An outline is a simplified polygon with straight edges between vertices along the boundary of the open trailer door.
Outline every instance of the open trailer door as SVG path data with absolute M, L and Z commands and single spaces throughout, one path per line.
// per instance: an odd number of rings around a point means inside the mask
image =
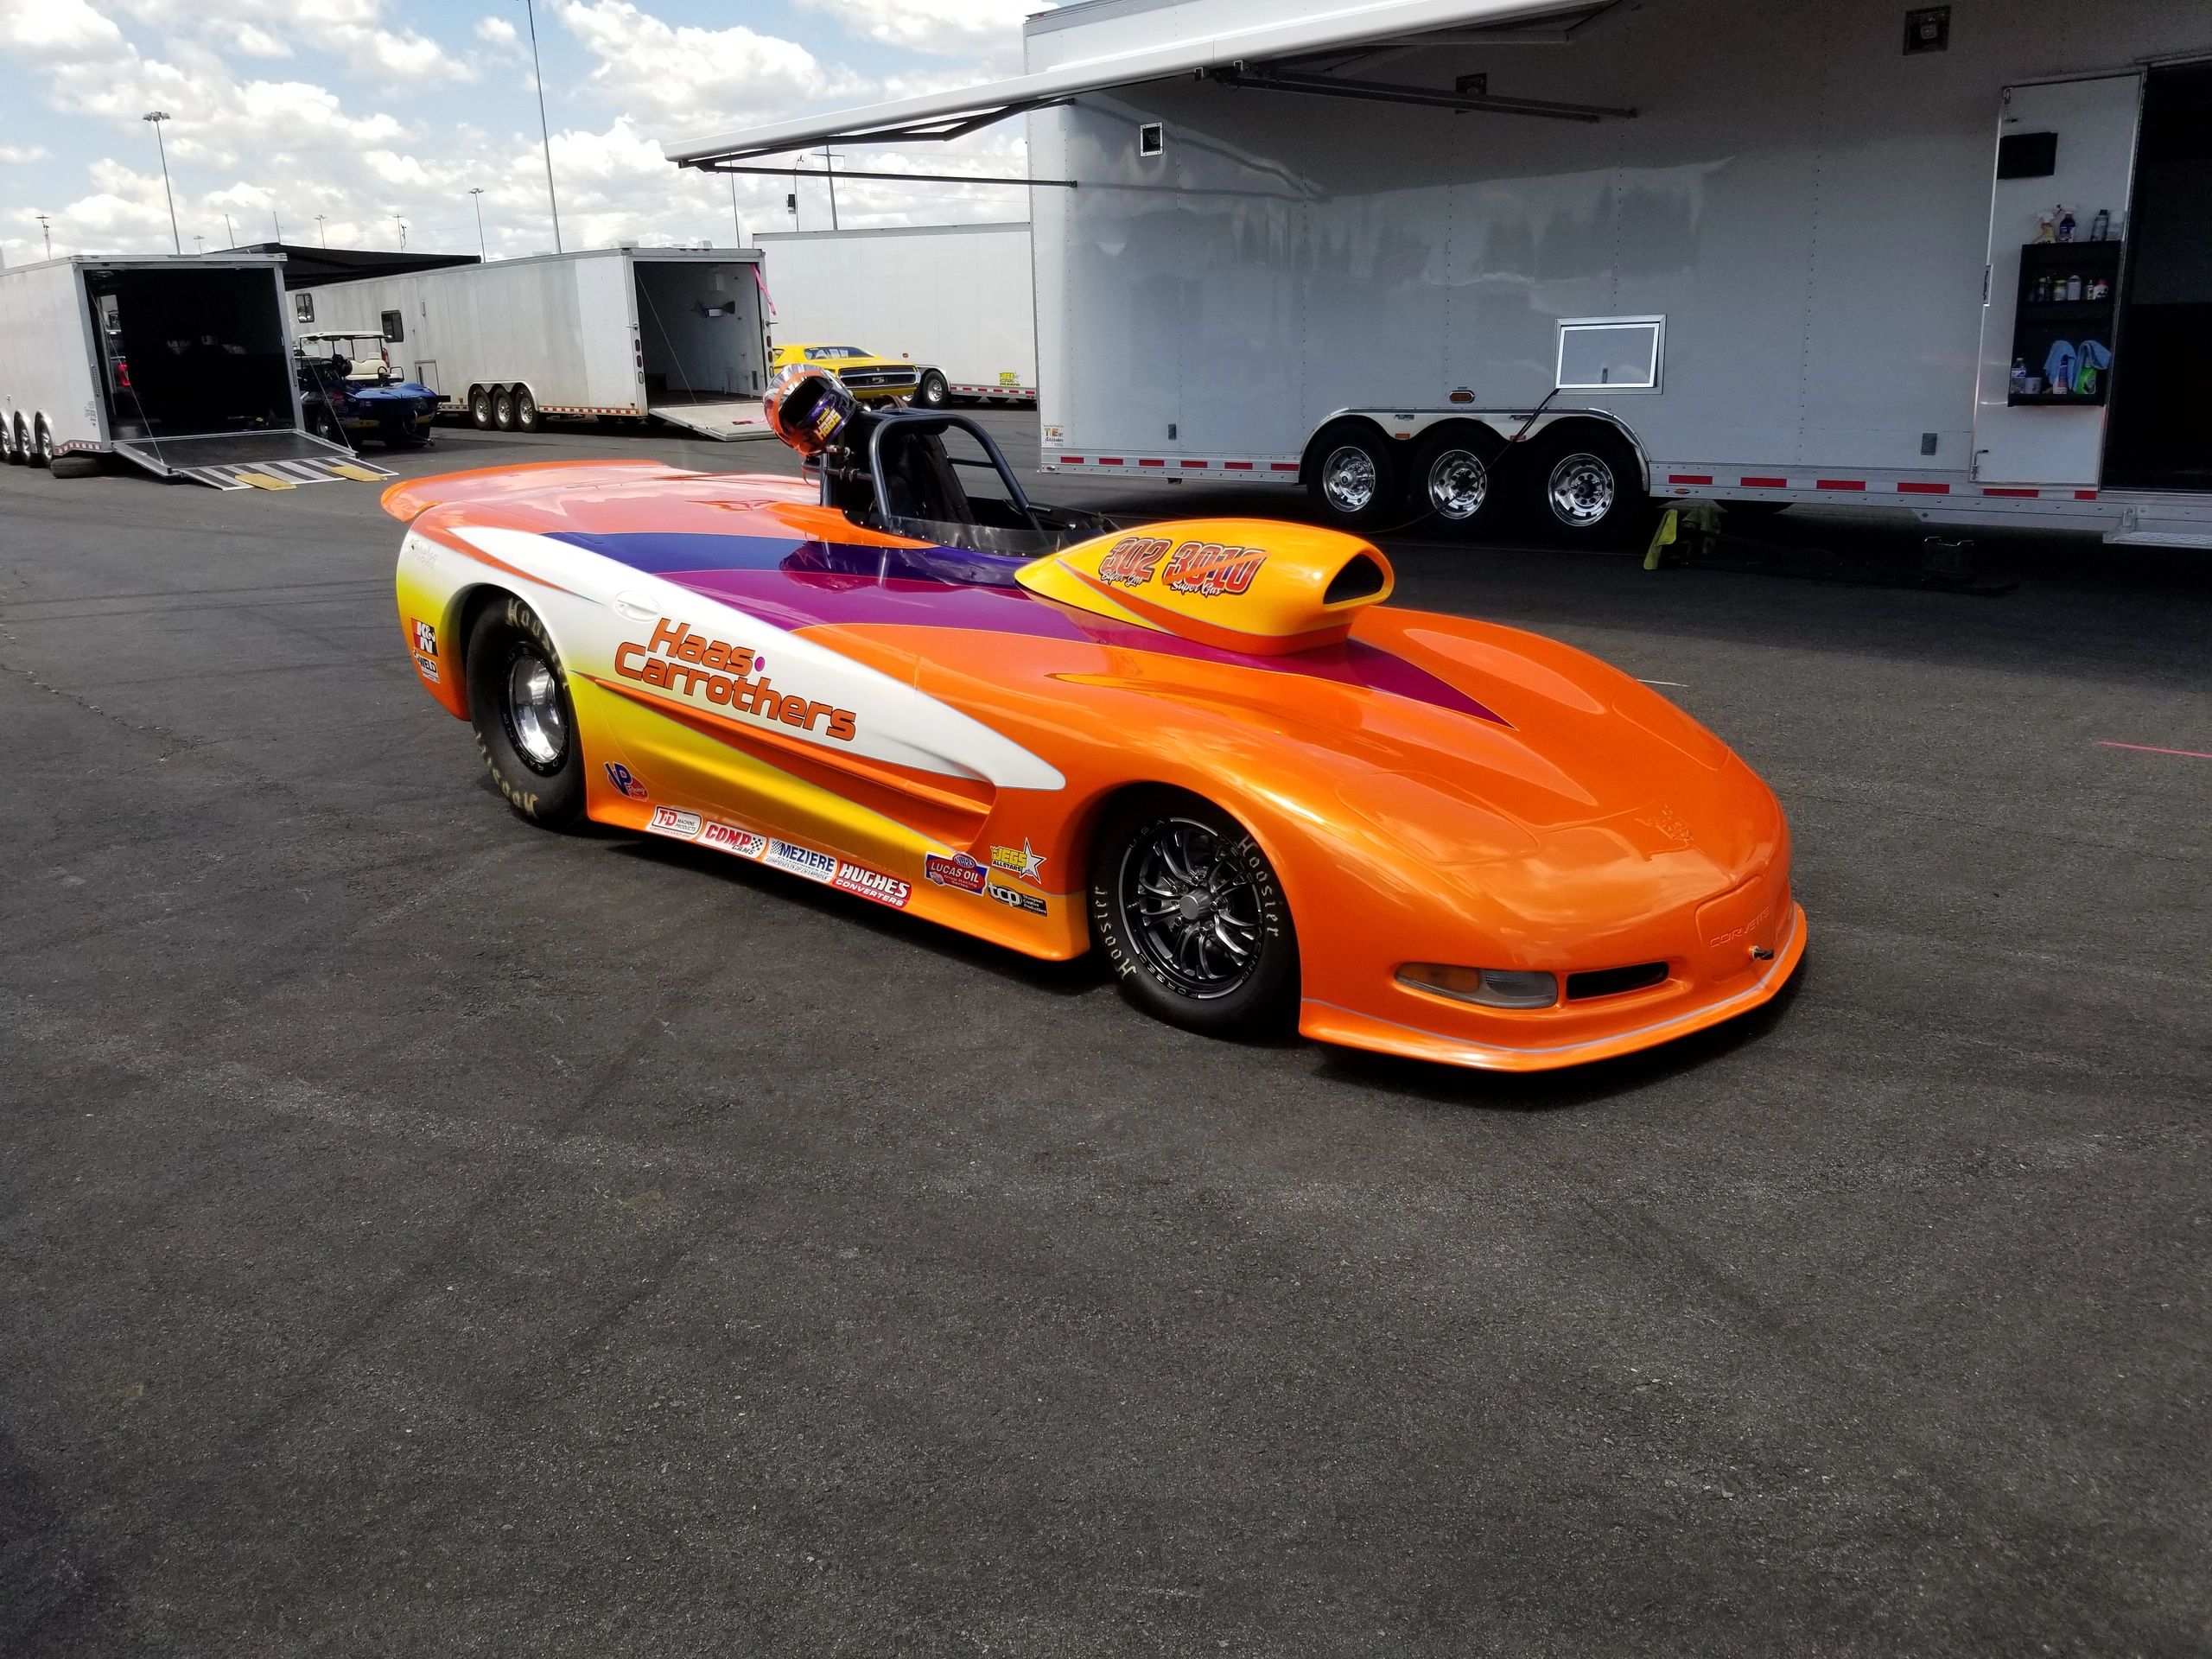
M 649 416 L 702 436 L 727 442 L 771 436 L 760 401 L 767 374 L 758 283 L 752 264 L 682 252 L 639 250 L 633 256 L 634 302 L 638 332 L 637 359 Z
M 222 264 L 172 261 L 127 262 L 86 270 L 84 281 L 103 359 L 101 388 L 113 452 L 159 477 L 183 477 L 221 489 L 286 489 L 302 484 L 391 477 L 390 470 L 366 466 L 347 448 L 302 431 L 295 357 L 287 327 L 280 270 L 275 260 Z

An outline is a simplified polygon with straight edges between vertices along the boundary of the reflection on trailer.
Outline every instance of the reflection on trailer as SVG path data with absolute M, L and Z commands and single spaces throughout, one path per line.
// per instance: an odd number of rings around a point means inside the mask
M 487 429 L 535 430 L 545 419 L 659 420 L 720 439 L 766 435 L 758 402 L 766 375 L 757 251 L 625 248 L 531 257 L 327 284 L 316 289 L 297 327 L 380 331 L 394 368 L 442 391 L 445 407 Z

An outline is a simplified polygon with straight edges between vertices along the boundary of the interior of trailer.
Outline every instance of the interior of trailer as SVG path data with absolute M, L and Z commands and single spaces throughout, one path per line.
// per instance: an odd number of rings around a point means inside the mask
M 655 404 L 759 396 L 763 388 L 765 374 L 757 286 L 750 265 L 639 259 L 634 264 L 639 334 L 648 402 Z
M 2126 232 L 2126 252 L 2103 471 L 2106 488 L 2212 492 L 2212 63 L 2152 69 L 2146 80 L 2136 159 L 2134 194 Z
M 85 279 L 102 343 L 104 385 L 111 436 L 124 440 L 289 429 L 296 424 L 292 357 L 276 285 L 267 266 L 193 269 L 171 264 L 151 269 L 88 271 Z

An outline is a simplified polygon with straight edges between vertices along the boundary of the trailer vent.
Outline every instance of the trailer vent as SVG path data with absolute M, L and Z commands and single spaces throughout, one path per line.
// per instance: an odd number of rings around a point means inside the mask
M 1140 126 L 1139 141 L 1139 152 L 1141 156 L 1147 157 L 1159 156 L 1164 153 L 1164 125 L 1159 123 L 1148 123 Z

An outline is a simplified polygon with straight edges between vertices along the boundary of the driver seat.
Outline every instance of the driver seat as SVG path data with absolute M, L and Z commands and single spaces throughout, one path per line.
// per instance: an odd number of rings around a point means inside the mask
M 883 434 L 884 495 L 880 509 L 886 519 L 909 518 L 957 524 L 975 524 L 976 512 L 938 434 L 893 425 Z

